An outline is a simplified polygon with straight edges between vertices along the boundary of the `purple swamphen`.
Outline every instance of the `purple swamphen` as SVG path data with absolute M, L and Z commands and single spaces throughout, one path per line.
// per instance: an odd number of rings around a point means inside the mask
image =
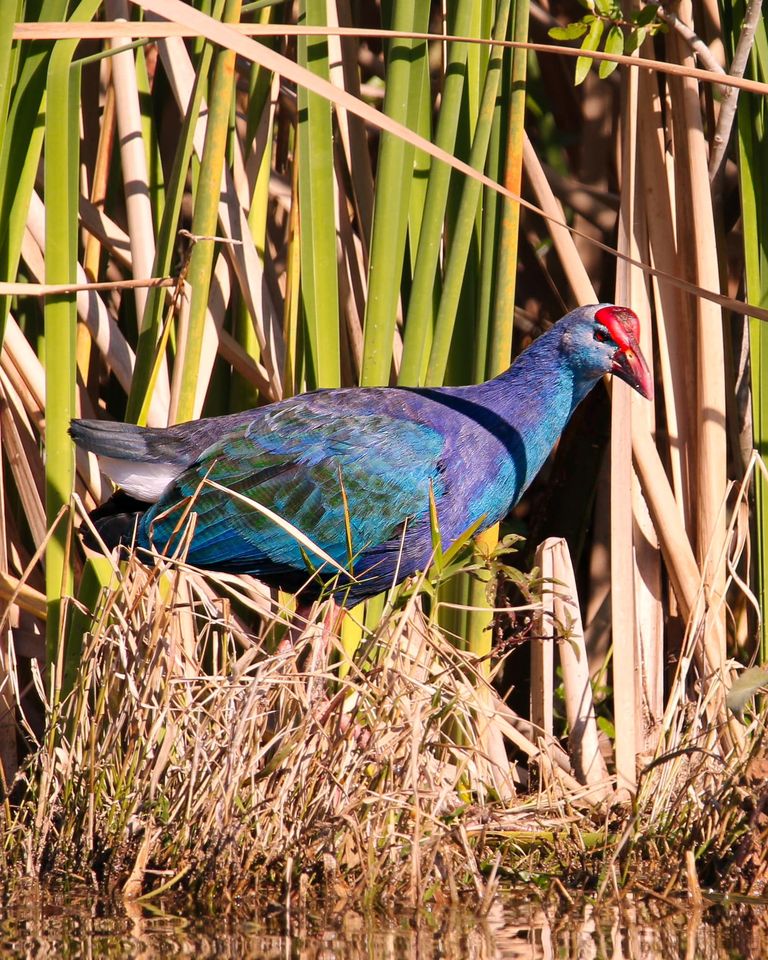
M 156 429 L 111 422 L 73 420 L 70 431 L 77 444 L 98 456 L 102 470 L 123 489 L 91 516 L 108 547 L 130 542 L 162 551 L 176 543 L 188 517 L 196 514 L 186 560 L 199 568 L 248 574 L 312 600 L 327 583 L 337 600 L 348 606 L 384 590 L 429 564 L 433 546 L 430 500 L 435 505 L 442 542 L 448 545 L 475 524 L 480 531 L 501 519 L 518 500 L 541 467 L 577 405 L 605 373 L 613 373 L 650 399 L 653 381 L 638 346 L 639 320 L 629 308 L 603 304 L 574 309 L 537 340 L 502 375 L 479 385 L 452 388 L 354 388 L 317 391 L 244 412 Z

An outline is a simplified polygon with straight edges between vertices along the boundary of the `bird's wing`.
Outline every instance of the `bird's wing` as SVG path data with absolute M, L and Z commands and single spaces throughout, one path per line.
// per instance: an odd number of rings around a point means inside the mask
M 262 411 L 247 424 L 233 431 L 204 451 L 194 464 L 179 475 L 145 517 L 141 525 L 146 537 L 163 548 L 183 512 L 181 504 L 193 498 L 196 526 L 188 557 L 190 563 L 205 567 L 265 574 L 324 566 L 321 556 L 248 501 L 253 501 L 287 521 L 340 566 L 349 568 L 350 544 L 353 558 L 398 536 L 404 522 L 428 515 L 430 485 L 438 499 L 444 487 L 440 460 L 445 438 L 434 428 L 393 412 L 358 410 L 344 391 L 296 399 Z

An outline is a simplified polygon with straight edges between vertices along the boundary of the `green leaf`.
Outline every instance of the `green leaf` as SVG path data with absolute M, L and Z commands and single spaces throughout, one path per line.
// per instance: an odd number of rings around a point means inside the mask
M 443 287 L 435 323 L 434 336 L 426 376 L 426 385 L 443 384 L 450 353 L 478 212 L 481 195 L 481 183 L 468 177 L 463 183 L 450 246 L 446 256 Z M 468 164 L 478 170 L 485 168 L 502 70 L 502 49 L 496 45 L 505 39 L 510 7 L 510 0 L 500 0 L 493 35 L 494 42 L 487 67 Z
M 403 177 L 403 171 L 413 169 L 414 148 L 395 134 L 383 133 L 381 139 L 377 165 L 376 188 L 369 263 L 368 294 L 365 311 L 361 385 L 369 386 L 387 384 L 390 378 L 393 340 L 400 293 L 400 283 L 406 246 L 412 177 Z M 412 128 L 417 124 L 422 94 L 422 78 L 418 62 L 428 55 L 424 41 L 399 36 L 390 44 L 387 59 L 384 112 L 393 119 Z M 394 30 L 405 34 L 424 31 L 428 24 L 429 5 L 408 3 L 404 0 L 398 0 L 391 7 L 391 25 Z
M 46 358 L 45 371 L 46 407 L 46 516 L 49 527 L 57 525 L 46 547 L 45 556 L 48 615 L 46 625 L 46 650 L 51 692 L 56 703 L 61 691 L 57 686 L 59 646 L 65 643 L 68 634 L 66 621 L 67 607 L 63 597 L 72 595 L 74 573 L 67 522 L 58 522 L 69 501 L 74 484 L 74 454 L 67 428 L 75 407 L 75 335 L 77 316 L 74 293 L 48 298 L 44 307 Z M 49 60 L 45 125 L 46 147 L 43 175 L 46 201 L 46 280 L 51 283 L 71 283 L 76 281 L 77 247 L 77 174 L 79 162 L 78 122 L 81 74 L 79 69 L 70 69 L 76 48 L 76 40 L 67 39 L 57 42 Z
M 612 722 L 608 719 L 604 717 L 597 717 L 597 725 L 600 730 L 613 741 L 615 738 L 615 728 Z
M 622 54 L 624 50 L 624 35 L 622 30 L 617 26 L 612 26 L 609 31 L 606 40 L 604 49 L 606 53 L 617 54 Z M 619 64 L 612 61 L 601 61 L 598 72 L 600 79 L 604 79 L 611 75 Z
M 632 20 L 639 26 L 647 26 L 653 22 L 656 18 L 658 10 L 657 6 L 654 4 L 648 4 L 640 10 L 632 14 Z
M 577 39 L 585 34 L 590 25 L 582 20 L 571 23 L 564 27 L 556 27 L 552 28 L 548 31 L 548 35 L 553 39 L 566 41 Z
M 598 13 L 605 17 L 611 18 L 615 18 L 617 12 L 613 0 L 595 0 L 595 5 Z
M 648 28 L 644 27 L 641 27 L 636 30 L 633 30 L 626 35 L 625 40 L 625 47 L 624 52 L 629 55 L 641 47 L 648 33 Z
M 763 669 L 755 667 L 743 671 L 734 681 L 726 697 L 726 704 L 733 713 L 740 716 L 748 700 L 761 688 L 768 686 L 768 673 Z
M 234 51 L 221 48 L 215 56 L 213 76 L 209 94 L 207 127 L 194 206 L 192 232 L 203 239 L 194 244 L 189 262 L 188 277 L 192 292 L 183 352 L 178 355 L 182 359 L 180 367 L 174 370 L 174 377 L 180 376 L 178 399 L 175 415 L 178 422 L 196 417 L 196 396 L 214 255 L 214 243 L 211 238 L 216 232 L 221 178 L 225 160 L 229 131 L 230 109 L 234 92 Z M 240 19 L 241 0 L 226 0 L 223 19 L 227 23 L 237 23 Z
M 297 141 L 299 148 L 299 230 L 301 265 L 301 295 L 312 364 L 311 381 L 313 387 L 327 388 L 340 386 L 338 276 L 336 260 L 333 136 L 331 108 L 327 100 L 301 85 L 298 90 L 298 112 Z M 297 46 L 299 62 L 321 78 L 329 77 L 328 44 L 325 38 L 300 37 Z M 325 4 L 319 0 L 305 0 L 301 7 L 303 24 L 324 24 Z
M 398 377 L 398 385 L 417 386 L 422 382 L 422 372 L 426 367 L 431 346 L 435 308 L 435 290 L 444 229 L 451 176 L 451 170 L 443 163 L 431 163 L 429 170 L 429 181 L 425 200 L 406 318 L 401 367 Z M 450 153 L 454 153 L 464 97 L 467 57 L 467 44 L 455 42 L 448 46 L 448 63 L 445 73 L 435 143 Z M 460 0 L 455 7 L 454 36 L 465 36 L 469 33 L 472 21 L 472 0 Z
M 481 257 L 481 275 L 478 306 L 481 315 L 487 298 L 490 319 L 483 379 L 497 376 L 508 366 L 512 352 L 520 229 L 520 205 L 508 200 L 496 207 L 497 219 L 493 217 L 491 204 L 486 204 L 489 214 L 484 225 L 486 232 L 481 245 L 481 251 L 495 250 L 495 260 L 486 253 Z M 503 173 L 505 185 L 514 192 L 520 193 L 523 161 L 525 117 L 527 104 L 526 85 L 528 54 L 524 49 L 511 50 L 512 59 L 507 80 L 508 113 L 500 106 L 495 123 L 499 145 L 498 155 L 500 164 L 505 126 L 507 141 Z M 515 41 L 527 40 L 529 32 L 529 6 L 528 2 L 515 4 L 510 34 Z
M 444 564 L 443 559 L 442 541 L 439 527 L 439 523 L 434 491 L 431 481 L 430 480 L 429 495 L 429 503 L 430 525 L 431 539 L 433 551 L 433 558 L 432 563 L 438 574 L 442 573 Z
M 187 175 L 193 152 L 193 136 L 206 86 L 199 79 L 208 76 L 214 50 L 212 44 L 205 44 L 198 62 L 198 74 L 177 140 L 176 152 L 166 191 L 166 200 L 157 233 L 153 276 L 165 276 L 171 272 L 173 260 L 177 253 L 177 227 L 186 187 Z M 135 365 L 125 415 L 127 421 L 146 425 L 158 376 L 163 365 L 167 362 L 166 347 L 171 331 L 170 323 L 163 326 L 166 297 L 163 288 L 151 288 L 148 294 L 142 325 L 138 335 Z M 217 15 L 223 14 L 223 3 Z
M 463 547 L 469 544 L 486 518 L 484 513 L 480 518 L 468 527 L 464 531 L 449 548 L 444 551 L 443 556 L 444 563 L 448 563 L 452 561 Z
M 598 48 L 602 36 L 604 24 L 602 20 L 596 19 L 590 26 L 590 28 L 582 44 L 582 49 L 594 51 Z M 586 77 L 592 64 L 592 58 L 580 57 L 577 60 L 575 74 L 575 86 L 581 84 Z

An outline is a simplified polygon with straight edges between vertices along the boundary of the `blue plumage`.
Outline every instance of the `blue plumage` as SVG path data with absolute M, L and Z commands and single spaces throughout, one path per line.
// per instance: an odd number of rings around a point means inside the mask
M 317 391 L 247 412 L 151 431 L 128 425 L 73 420 L 74 440 L 101 456 L 104 470 L 137 499 L 136 545 L 164 550 L 192 511 L 196 515 L 187 561 L 202 568 L 250 573 L 269 582 L 312 597 L 324 581 L 337 575 L 336 595 L 348 604 L 381 591 L 428 564 L 432 548 L 429 502 L 432 490 L 443 542 L 448 544 L 477 522 L 482 529 L 500 520 L 517 501 L 540 468 L 576 406 L 604 373 L 614 372 L 648 397 L 651 391 L 650 375 L 637 346 L 637 317 L 625 308 L 602 305 L 574 310 L 539 339 L 501 376 L 478 386 L 426 389 L 376 388 Z M 95 520 L 110 546 L 132 535 L 134 513 L 121 514 L 118 507 L 97 510 Z M 281 517 L 320 549 L 314 551 L 250 502 L 254 501 Z M 351 571 L 353 578 L 343 577 L 324 557 Z

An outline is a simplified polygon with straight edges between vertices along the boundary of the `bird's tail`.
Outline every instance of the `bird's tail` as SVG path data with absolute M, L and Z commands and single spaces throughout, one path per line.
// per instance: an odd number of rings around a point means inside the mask
M 184 424 L 171 428 L 157 428 L 143 427 L 128 423 L 97 420 L 85 420 L 73 419 L 70 424 L 70 434 L 78 445 L 96 455 L 125 460 L 158 463 L 172 463 L 178 467 L 183 467 L 190 461 L 191 431 L 195 424 Z
M 182 430 L 162 430 L 115 422 L 74 419 L 70 425 L 70 434 L 79 446 L 97 455 L 101 470 L 128 494 L 146 504 L 157 501 L 165 488 L 190 462 L 190 445 Z
M 153 444 L 159 431 L 147 430 L 136 425 L 94 420 L 75 420 L 70 423 L 70 433 L 78 446 L 95 454 L 103 471 L 123 488 L 114 493 L 107 501 L 89 514 L 90 520 L 108 549 L 121 545 L 129 546 L 135 541 L 137 525 L 143 513 L 159 495 L 166 484 L 178 470 L 178 466 L 163 463 Z M 81 527 L 81 534 L 84 544 L 92 549 L 100 549 L 100 543 L 86 524 Z

